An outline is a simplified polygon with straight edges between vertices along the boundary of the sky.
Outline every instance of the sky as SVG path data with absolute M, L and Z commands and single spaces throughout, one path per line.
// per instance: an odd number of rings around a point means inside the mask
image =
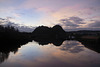
M 52 27 L 53 26 L 57 24 L 61 25 L 64 29 L 71 30 L 87 29 L 100 30 L 100 0 L 0 0 L 0 20 L 7 19 L 11 22 L 15 23 L 16 24 L 22 24 L 28 26 L 38 26 L 43 25 Z

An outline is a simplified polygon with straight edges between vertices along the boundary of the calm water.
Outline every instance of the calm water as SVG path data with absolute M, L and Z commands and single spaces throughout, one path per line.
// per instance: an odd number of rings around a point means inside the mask
M 34 41 L 26 43 L 28 44 L 23 45 L 19 48 L 17 49 L 19 50 L 15 50 L 15 52 L 12 51 L 8 53 L 6 52 L 7 53 L 0 52 L 0 67 L 100 67 L 100 53 L 99 53 L 88 48 L 87 48 L 79 42 L 77 41 L 67 41 L 67 40 L 63 42 L 61 46 L 56 46 L 51 43 L 51 44 L 44 45 L 40 45 L 36 42 Z

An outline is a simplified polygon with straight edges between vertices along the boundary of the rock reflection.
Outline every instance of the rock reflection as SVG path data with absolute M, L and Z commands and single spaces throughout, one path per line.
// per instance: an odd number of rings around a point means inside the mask
M 63 39 L 34 39 L 34 41 L 38 42 L 39 45 L 49 45 L 47 44 L 51 43 L 56 46 L 61 46 L 62 44 L 65 40 Z

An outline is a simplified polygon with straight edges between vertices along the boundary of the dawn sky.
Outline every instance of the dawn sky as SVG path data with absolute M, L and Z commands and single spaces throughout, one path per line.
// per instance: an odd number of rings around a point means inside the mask
M 0 18 L 9 18 L 10 21 L 15 23 L 22 24 L 30 26 L 30 25 L 33 26 L 37 26 L 41 25 L 52 26 L 56 24 L 60 24 L 65 29 L 71 29 L 86 28 L 97 29 L 99 28 L 100 30 L 100 0 L 0 0 Z

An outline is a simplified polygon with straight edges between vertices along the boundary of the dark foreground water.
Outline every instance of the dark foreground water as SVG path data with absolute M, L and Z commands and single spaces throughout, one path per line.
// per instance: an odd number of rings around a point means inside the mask
M 97 52 L 86 47 L 78 41 L 67 41 L 67 40 L 63 42 L 62 45 L 58 46 L 52 45 L 54 44 L 40 45 L 36 42 L 34 41 L 26 43 L 28 44 L 23 45 L 19 48 L 13 52 L 14 51 L 8 52 L 10 53 L 5 52 L 1 51 L 3 52 L 0 52 L 0 67 L 100 67 L 100 53 Z M 5 49 L 7 48 L 6 46 Z

